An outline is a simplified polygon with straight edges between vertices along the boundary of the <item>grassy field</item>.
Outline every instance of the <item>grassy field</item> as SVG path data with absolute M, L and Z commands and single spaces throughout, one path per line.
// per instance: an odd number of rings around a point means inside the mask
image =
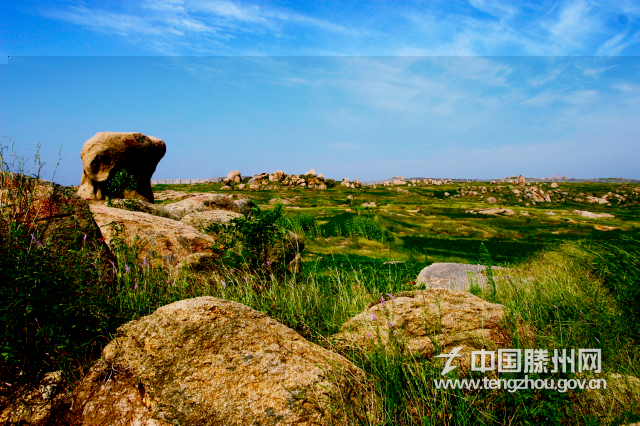
M 306 221 L 307 257 L 332 253 L 353 254 L 379 259 L 412 260 L 425 263 L 442 262 L 476 262 L 480 242 L 485 244 L 496 262 L 504 265 L 524 260 L 544 249 L 566 241 L 617 241 L 623 236 L 640 237 L 640 193 L 633 190 L 640 185 L 609 183 L 560 183 L 556 189 L 564 201 L 531 203 L 520 199 L 510 190 L 519 186 L 504 184 L 474 183 L 453 185 L 402 187 L 407 193 L 398 191 L 398 187 L 385 187 L 352 189 L 339 186 L 325 190 L 283 187 L 276 185 L 259 191 L 235 190 L 227 192 L 253 198 L 263 208 L 269 208 L 269 200 L 276 198 L 298 199 L 288 207 L 288 216 L 295 222 Z M 170 189 L 188 192 L 220 192 L 221 184 L 194 185 L 155 185 L 154 191 Z M 575 201 L 590 195 L 601 196 L 610 192 L 616 194 L 628 194 L 624 202 L 606 205 Z M 486 215 L 468 212 L 488 208 L 506 208 L 515 211 L 514 215 Z M 591 219 L 572 213 L 576 210 L 614 214 L 614 218 Z M 485 197 L 494 196 L 500 202 L 491 205 L 480 199 L 480 187 L 488 188 Z M 457 197 L 453 195 L 470 192 L 472 187 L 477 187 L 479 196 L 468 195 Z M 366 225 L 359 231 L 347 227 L 355 221 Z M 375 203 L 377 207 L 362 207 L 363 203 Z M 549 190 L 549 183 L 537 186 Z
M 329 338 L 347 321 L 382 296 L 416 288 L 414 280 L 422 268 L 434 262 L 478 263 L 483 242 L 495 262 L 512 268 L 509 280 L 499 280 L 495 293 L 477 295 L 507 308 L 507 324 L 525 320 L 535 334 L 535 342 L 522 342 L 514 332 L 514 346 L 529 348 L 602 348 L 604 373 L 623 379 L 640 377 L 639 329 L 640 319 L 640 258 L 638 193 L 631 184 L 560 184 L 557 202 L 526 205 L 506 184 L 474 184 L 479 195 L 453 196 L 474 191 L 471 184 L 403 188 L 385 187 L 354 189 L 335 187 L 323 191 L 275 186 L 263 190 L 227 192 L 252 197 L 262 209 L 270 209 L 274 198 L 293 200 L 279 224 L 303 235 L 307 246 L 301 272 L 273 274 L 257 271 L 249 276 L 231 270 L 206 282 L 183 271 L 168 271 L 139 262 L 135 248 L 120 243 L 113 249 L 115 274 L 108 283 L 92 266 L 97 252 L 88 245 L 62 255 L 53 251 L 53 243 L 33 244 L 34 235 L 19 221 L 0 217 L 0 279 L 3 299 L 11 301 L 0 308 L 2 317 L 0 406 L 10 400 L 20 388 L 35 384 L 46 371 L 62 370 L 72 386 L 82 376 L 121 323 L 147 315 L 159 307 L 186 298 L 209 295 L 237 301 L 264 312 L 299 332 L 307 339 L 333 350 Z M 412 358 L 398 341 L 395 346 L 341 353 L 366 371 L 381 398 L 380 419 L 368 419 L 363 415 L 359 424 L 394 425 L 540 425 L 623 424 L 640 420 L 638 401 L 629 394 L 596 394 L 575 389 L 568 392 L 544 391 L 436 390 L 432 384 L 443 368 L 440 360 Z M 192 192 L 220 192 L 220 185 L 155 185 L 154 193 L 168 189 Z M 610 205 L 575 201 L 612 192 L 625 198 Z M 613 218 L 590 219 L 573 213 L 574 209 L 613 214 Z M 512 209 L 514 215 L 481 215 L 476 211 L 492 207 Z M 492 206 L 480 199 L 482 186 L 500 201 Z M 361 207 L 373 201 L 377 207 Z

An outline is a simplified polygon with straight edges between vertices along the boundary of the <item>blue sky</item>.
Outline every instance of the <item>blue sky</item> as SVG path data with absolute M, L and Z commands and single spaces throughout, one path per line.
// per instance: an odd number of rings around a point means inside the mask
M 54 180 L 64 184 L 78 184 L 81 175 L 80 148 L 97 131 L 137 131 L 164 139 L 168 149 L 153 178 L 201 178 L 224 175 L 233 168 L 247 174 L 280 169 L 296 174 L 314 168 L 330 177 L 370 180 L 399 176 L 490 178 L 514 175 L 543 177 L 558 173 L 578 178 L 609 177 L 640 178 L 640 57 L 640 2 L 552 1 L 521 2 L 469 1 L 266 2 L 179 0 L 146 0 L 138 1 L 27 1 L 0 5 L 0 136 L 10 137 L 22 155 L 30 155 L 35 141 L 41 144 L 46 167 L 44 176 L 49 178 L 62 145 L 62 159 Z

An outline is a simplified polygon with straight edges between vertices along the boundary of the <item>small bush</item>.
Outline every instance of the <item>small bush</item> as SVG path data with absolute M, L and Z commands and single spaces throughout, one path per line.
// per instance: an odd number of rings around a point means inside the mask
M 132 175 L 123 169 L 118 171 L 108 178 L 105 184 L 104 195 L 109 198 L 124 198 L 126 190 L 137 190 L 137 183 Z
M 205 232 L 215 232 L 224 234 L 226 242 L 220 249 L 223 253 L 222 263 L 227 266 L 238 268 L 244 268 L 259 273 L 270 271 L 281 270 L 283 265 L 271 263 L 278 250 L 282 250 L 289 237 L 288 230 L 281 226 L 282 218 L 284 211 L 284 204 L 278 203 L 270 210 L 262 211 L 258 206 L 254 207 L 251 215 L 247 215 L 233 219 L 227 225 L 213 224 L 206 228 Z

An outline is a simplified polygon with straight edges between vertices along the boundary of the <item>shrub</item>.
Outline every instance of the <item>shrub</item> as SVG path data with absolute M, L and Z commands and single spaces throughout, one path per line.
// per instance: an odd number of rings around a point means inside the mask
M 225 252 L 222 260 L 223 264 L 233 267 L 242 267 L 258 273 L 275 270 L 281 270 L 283 265 L 271 263 L 277 251 L 282 249 L 285 242 L 289 237 L 288 230 L 280 225 L 284 211 L 284 204 L 278 203 L 270 210 L 263 211 L 257 206 L 253 208 L 252 214 L 232 219 L 228 224 L 212 224 L 206 228 L 205 232 L 220 232 L 226 237 L 226 244 L 219 248 Z
M 137 183 L 132 175 L 123 169 L 110 176 L 105 183 L 104 195 L 108 198 L 124 198 L 126 190 L 137 190 Z

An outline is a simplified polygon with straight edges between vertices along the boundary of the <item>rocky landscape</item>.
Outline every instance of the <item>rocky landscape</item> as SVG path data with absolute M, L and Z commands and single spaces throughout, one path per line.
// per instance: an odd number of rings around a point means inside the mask
M 491 182 L 483 186 L 440 180 L 405 180 L 399 176 L 376 185 L 364 186 L 359 179 L 335 181 L 312 169 L 297 176 L 278 171 L 245 177 L 235 169 L 212 192 L 189 188 L 152 187 L 149 181 L 166 150 L 163 140 L 138 133 L 100 132 L 86 142 L 82 150 L 82 181 L 76 193 L 49 182 L 3 172 L 0 197 L 3 219 L 33 225 L 31 239 L 60 255 L 90 242 L 98 254 L 94 264 L 108 283 L 136 283 L 125 291 L 135 295 L 150 280 L 129 281 L 134 260 L 120 261 L 123 247 L 135 247 L 135 266 L 150 277 L 150 267 L 167 277 L 161 291 L 181 280 L 192 294 L 203 295 L 157 306 L 121 325 L 76 383 L 60 371 L 48 371 L 18 393 L 10 393 L 11 383 L 4 383 L 3 395 L 11 394 L 0 414 L 0 424 L 46 425 L 55 424 L 100 425 L 242 425 L 389 424 L 389 397 L 374 379 L 373 364 L 362 361 L 378 351 L 398 351 L 398 341 L 407 360 L 427 360 L 436 378 L 440 367 L 433 357 L 459 346 L 467 356 L 472 350 L 534 346 L 540 329 L 519 311 L 501 302 L 495 289 L 492 297 L 488 289 L 497 283 L 501 291 L 527 292 L 539 278 L 533 266 L 521 271 L 497 266 L 450 262 L 423 262 L 417 273 L 392 285 L 401 290 L 358 290 L 358 279 L 338 291 L 351 291 L 352 301 L 334 302 L 345 309 L 331 333 L 311 331 L 304 319 L 288 314 L 278 320 L 245 304 L 220 296 L 244 294 L 248 303 L 263 298 L 266 302 L 278 284 L 286 287 L 301 272 L 302 264 L 329 254 L 318 248 L 334 241 L 344 249 L 353 246 L 359 255 L 383 253 L 384 235 L 378 241 L 361 230 L 349 235 L 311 234 L 323 224 L 285 230 L 283 240 L 269 245 L 265 275 L 225 263 L 231 248 L 225 241 L 242 223 L 242 219 L 282 205 L 287 212 L 306 207 L 328 210 L 325 204 L 309 206 L 316 194 L 341 190 L 340 215 L 346 214 L 356 230 L 355 216 L 367 218 L 365 209 L 385 211 L 391 221 L 420 216 L 421 209 L 396 208 L 388 199 L 421 194 L 426 203 L 465 202 L 456 214 L 481 217 L 543 217 L 525 210 L 538 204 L 553 205 L 559 217 L 617 220 L 614 214 L 576 209 L 559 212 L 557 203 L 585 203 L 605 208 L 637 204 L 640 189 L 627 186 L 597 194 L 578 193 L 556 183 L 528 184 L 524 178 Z M 635 396 L 620 397 L 621 387 L 613 386 L 599 401 L 629 411 Z M 386 260 L 385 269 L 401 268 L 405 260 Z M 469 374 L 468 363 L 460 362 L 460 374 Z M 576 397 L 574 403 L 586 408 L 586 398 Z M 307 302 L 312 298 L 312 287 L 304 291 Z M 302 303 L 286 297 L 284 304 Z M 445 221 L 432 212 L 424 215 Z M 280 273 L 272 265 L 284 265 Z M 310 309 L 299 315 L 315 315 Z M 368 193 L 381 195 L 373 201 Z M 418 408 L 404 408 L 406 414 Z M 556 216 L 551 210 L 543 215 Z

